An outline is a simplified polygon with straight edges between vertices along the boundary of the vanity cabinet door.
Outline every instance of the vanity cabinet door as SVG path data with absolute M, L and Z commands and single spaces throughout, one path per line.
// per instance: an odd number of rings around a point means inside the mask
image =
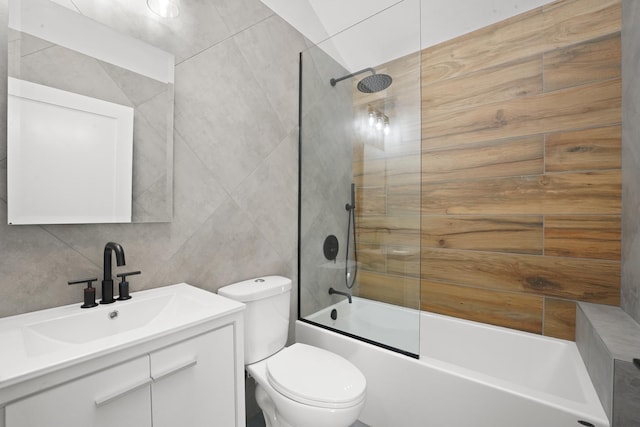
M 153 427 L 174 427 L 178 426 L 201 427 L 227 427 L 236 426 L 236 377 L 234 334 L 233 325 L 228 325 L 221 328 L 204 334 L 150 354 L 151 363 Z
M 48 426 L 75 427 L 151 427 L 151 418 L 149 364 L 148 355 L 50 389 L 10 404 L 6 406 L 6 427 L 44 427 Z

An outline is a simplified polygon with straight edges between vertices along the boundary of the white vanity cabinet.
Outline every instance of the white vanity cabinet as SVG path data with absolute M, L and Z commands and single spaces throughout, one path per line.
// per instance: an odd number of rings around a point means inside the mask
M 235 387 L 233 339 L 233 329 L 230 325 L 151 354 L 151 377 L 153 381 L 151 386 L 153 421 L 153 427 L 167 427 L 186 426 L 193 427 L 234 426 L 236 422 L 236 400 L 233 391 Z
M 5 409 L 6 427 L 42 427 L 49 426 L 82 427 L 152 427 L 151 410 L 149 368 L 149 358 L 145 356 L 67 383 L 39 393 L 8 405 Z
M 155 351 L 149 354 L 36 394 L 7 405 L 5 409 L 6 427 L 40 427 L 49 426 L 82 427 L 173 427 L 183 425 L 191 427 L 236 426 L 236 365 L 234 343 L 234 325 L 227 325 L 217 329 Z
M 184 284 L 138 292 L 131 301 L 117 305 L 80 310 L 77 305 L 20 315 L 12 319 L 0 319 L 0 341 L 7 344 L 0 353 L 0 427 L 245 427 L 243 304 Z M 159 312 L 148 317 L 146 325 L 140 326 L 138 320 L 150 306 Z M 114 321 L 131 322 L 120 324 L 123 330 L 109 329 L 99 322 L 118 327 Z M 56 327 L 44 328 L 42 324 L 44 316 L 54 323 Z M 86 334 L 86 324 L 92 322 L 90 330 L 98 336 Z M 61 339 L 76 339 L 63 345 Z M 42 347 L 51 342 L 51 347 Z

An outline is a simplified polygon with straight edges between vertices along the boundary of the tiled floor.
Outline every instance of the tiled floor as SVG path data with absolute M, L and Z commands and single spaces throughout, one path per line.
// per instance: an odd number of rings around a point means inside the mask
M 249 427 L 265 427 L 265 424 L 264 419 L 261 413 L 260 413 L 248 420 L 246 426 Z M 365 424 L 359 421 L 357 421 L 350 427 L 370 427 Z
M 265 427 L 265 422 L 263 417 L 261 413 L 259 413 L 253 417 L 252 418 L 247 420 L 246 427 Z

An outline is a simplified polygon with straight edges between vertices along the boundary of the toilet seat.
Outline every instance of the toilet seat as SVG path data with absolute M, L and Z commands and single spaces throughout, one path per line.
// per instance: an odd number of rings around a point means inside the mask
M 274 389 L 281 394 L 297 402 L 312 406 L 326 408 L 347 408 L 358 404 L 365 399 L 366 380 L 362 374 L 355 366 L 345 359 L 337 355 L 322 349 L 303 344 L 297 343 L 280 351 L 266 361 L 267 380 Z

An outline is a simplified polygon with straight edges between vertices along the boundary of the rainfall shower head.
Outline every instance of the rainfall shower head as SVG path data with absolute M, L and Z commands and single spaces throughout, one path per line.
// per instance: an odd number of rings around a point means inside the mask
M 381 91 L 388 88 L 392 82 L 391 76 L 384 74 L 377 74 L 373 68 L 366 68 L 356 72 L 336 79 L 332 78 L 329 83 L 334 86 L 341 81 L 355 76 L 364 72 L 370 72 L 373 74 L 366 77 L 359 81 L 356 88 L 361 92 L 366 93 L 373 93 Z
M 360 92 L 367 93 L 373 93 L 381 91 L 389 87 L 392 83 L 392 79 L 389 75 L 383 74 L 374 74 L 364 78 L 358 82 L 357 87 Z

